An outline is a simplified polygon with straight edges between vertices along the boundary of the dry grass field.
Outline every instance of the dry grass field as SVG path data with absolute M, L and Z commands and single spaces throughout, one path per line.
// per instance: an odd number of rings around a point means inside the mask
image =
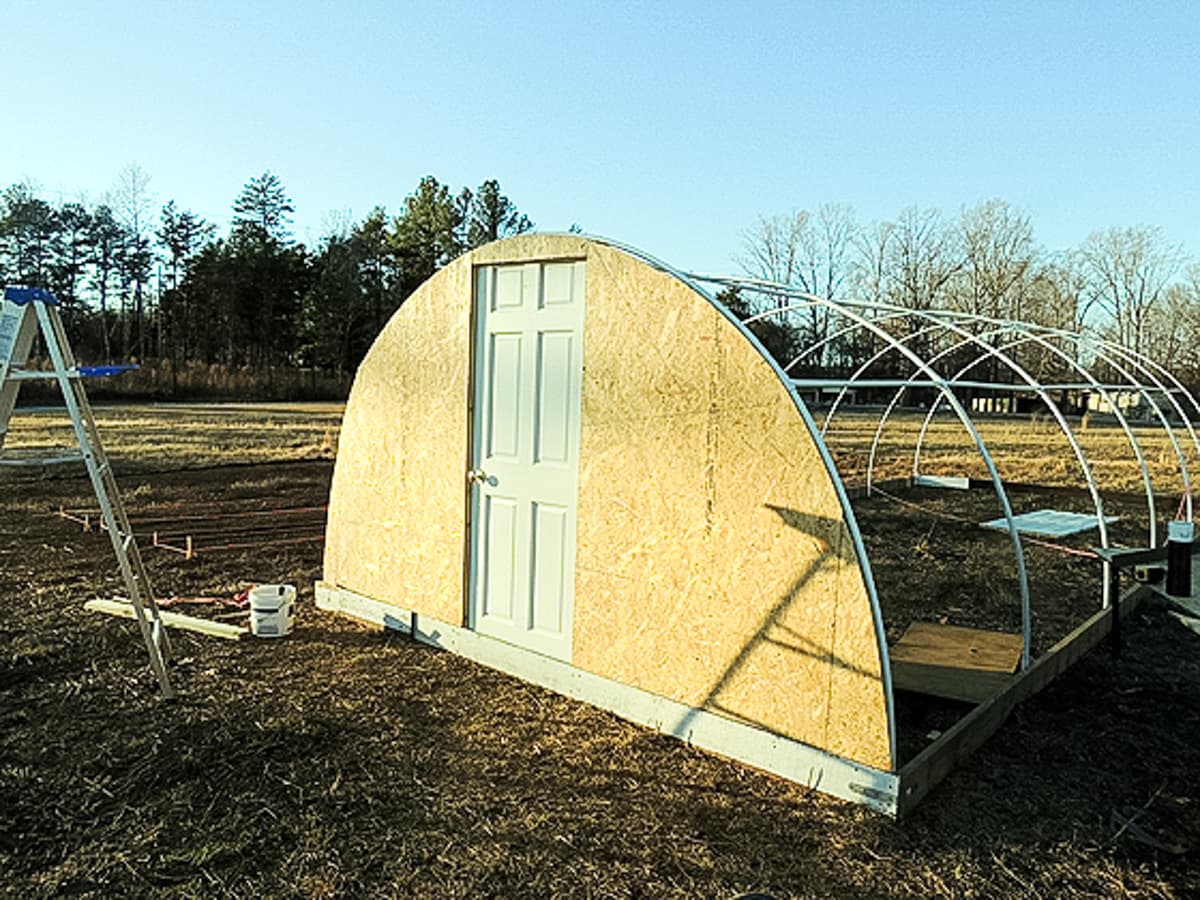
M 0 470 L 0 896 L 355 897 L 733 897 L 753 889 L 781 897 L 1200 897 L 1200 638 L 1155 606 L 1128 622 L 1121 655 L 1100 648 L 1018 711 L 998 734 L 934 792 L 911 819 L 898 823 L 699 751 L 448 654 L 315 610 L 311 586 L 320 573 L 320 544 L 299 542 L 183 558 L 151 547 L 144 552 L 160 596 L 226 596 L 255 581 L 294 581 L 302 592 L 296 632 L 283 641 L 223 641 L 184 632 L 175 634 L 177 702 L 160 701 L 132 624 L 80 612 L 83 600 L 121 592 L 107 540 L 55 515 L 91 503 L 87 480 L 70 471 Z M 326 500 L 340 412 L 335 406 L 107 407 L 97 413 L 131 512 L 317 505 Z M 1012 610 L 1011 588 L 990 572 L 990 541 L 942 514 L 982 515 L 988 498 L 943 491 L 910 494 L 904 508 L 877 497 L 857 504 L 892 614 L 983 615 Z M 984 437 L 1022 452 L 1007 462 L 1009 477 L 1077 485 L 1053 436 L 1042 424 L 986 422 Z M 1092 562 L 1063 567 L 1049 549 L 1038 569 L 1044 611 L 1057 592 L 1095 603 Z M 937 426 L 926 472 L 964 462 L 953 428 Z M 23 446 L 57 442 L 48 413 L 19 415 Z M 1105 464 L 1113 494 L 1138 487 L 1126 461 Z M 904 698 L 914 732 L 938 726 L 938 712 Z M 1088 429 L 1097 453 L 1117 454 L 1109 429 Z M 1155 473 L 1170 485 L 1164 446 L 1155 444 Z M 1077 492 L 1054 495 L 1062 505 L 1078 502 Z M 905 472 L 898 452 L 887 475 Z
M 106 447 L 128 471 L 334 457 L 344 404 L 326 403 L 229 403 L 209 404 L 99 405 L 95 411 Z M 1081 487 L 1080 467 L 1058 425 L 1048 418 L 979 418 L 975 421 L 1005 480 Z M 1127 436 L 1115 424 L 1081 425 L 1076 417 L 1071 424 L 1102 490 L 1141 491 L 1142 483 Z M 934 420 L 923 444 L 921 471 L 926 474 L 955 474 L 986 479 L 987 471 L 961 423 L 942 412 Z M 878 423 L 878 412 L 842 411 L 834 418 L 826 438 L 847 484 L 861 483 L 865 478 L 867 454 Z M 912 410 L 894 413 L 883 432 L 875 472 L 877 480 L 911 475 L 913 450 L 924 416 Z M 57 409 L 18 410 L 6 448 L 23 450 L 74 444 L 68 421 Z M 1178 497 L 1182 487 L 1177 453 L 1162 428 L 1141 424 L 1133 429 L 1151 473 L 1156 492 Z M 1176 435 L 1193 478 L 1200 478 L 1200 454 L 1181 426 Z M 819 426 L 823 420 L 823 411 L 814 413 Z
M 105 448 L 119 471 L 143 472 L 226 465 L 321 459 L 333 460 L 344 405 L 325 403 L 97 405 L 93 411 Z M 16 411 L 4 449 L 15 454 L 43 455 L 47 449 L 75 446 L 75 440 L 68 418 L 57 408 Z
M 1080 464 L 1057 423 L 1048 418 L 980 417 L 974 420 L 1004 480 L 1079 487 L 1083 486 Z M 1084 455 L 1092 467 L 1101 490 L 1142 491 L 1142 478 L 1126 434 L 1114 423 L 1082 425 L 1077 417 L 1069 420 Z M 966 430 L 954 416 L 940 412 L 932 423 L 920 453 L 922 474 L 953 474 L 986 479 L 988 473 Z M 829 427 L 827 439 L 845 479 L 850 483 L 865 479 L 867 455 L 879 421 L 879 412 L 838 413 Z M 911 474 L 913 450 L 925 416 L 907 411 L 892 416 L 883 430 L 875 478 L 905 477 Z M 1182 485 L 1178 454 L 1163 428 L 1144 424 L 1132 428 L 1152 476 L 1155 492 L 1178 498 Z M 1200 454 L 1183 426 L 1176 427 L 1177 437 L 1192 479 L 1200 478 Z M 815 412 L 818 427 L 823 423 L 823 412 Z

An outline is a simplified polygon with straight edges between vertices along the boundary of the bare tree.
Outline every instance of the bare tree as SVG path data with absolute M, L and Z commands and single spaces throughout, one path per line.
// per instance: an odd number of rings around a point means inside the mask
M 783 284 L 831 301 L 838 299 L 850 274 L 852 250 L 858 231 L 852 208 L 843 204 L 824 204 L 814 213 L 804 210 L 769 218 L 760 217 L 754 226 L 743 233 L 743 255 L 738 259 L 744 271 L 755 277 Z M 812 304 L 803 312 L 800 341 L 802 346 L 809 346 L 823 340 L 829 333 L 829 311 L 827 307 Z M 826 353 L 823 347 L 820 356 L 813 361 L 821 365 L 825 360 Z
M 1020 313 L 1012 318 L 1066 331 L 1079 331 L 1083 304 L 1084 280 L 1072 254 L 1056 254 L 1042 259 L 1033 266 L 1022 281 Z M 1078 380 L 1068 361 L 1060 355 L 1035 342 L 1028 342 L 1012 350 L 1026 368 L 1043 382 L 1069 382 Z M 1062 354 L 1077 362 L 1081 361 L 1081 348 L 1072 341 L 1053 342 Z
M 795 285 L 800 265 L 799 259 L 802 232 L 807 228 L 809 215 L 807 211 L 800 210 L 788 215 L 760 216 L 752 226 L 742 232 L 742 252 L 737 258 L 737 262 L 745 273 L 752 277 L 785 285 Z
M 1078 251 L 1079 264 L 1086 280 L 1086 313 L 1099 313 L 1111 327 L 1118 342 L 1140 352 L 1145 346 L 1147 320 L 1152 309 L 1161 302 L 1165 291 L 1185 261 L 1180 247 L 1166 244 L 1158 227 L 1115 227 L 1091 234 Z
M 859 230 L 854 243 L 854 262 L 852 273 L 855 290 L 861 299 L 873 303 L 888 303 L 888 270 L 892 242 L 896 228 L 894 222 L 875 222 L 871 227 Z
M 808 226 L 809 212 L 800 210 L 788 215 L 760 216 L 754 224 L 742 232 L 742 254 L 737 257 L 737 262 L 746 274 L 754 278 L 783 285 L 798 287 L 802 236 Z M 784 310 L 789 304 L 788 298 L 781 296 L 773 297 L 749 294 L 735 294 L 744 307 L 737 312 L 743 315 L 766 312 L 773 302 L 775 309 Z M 781 312 L 771 319 L 782 331 L 789 345 L 796 344 L 791 312 Z M 780 360 L 785 365 L 791 360 Z
M 948 287 L 955 276 L 963 269 L 965 262 L 956 231 L 944 227 L 940 212 L 934 209 L 921 210 L 914 206 L 903 210 L 894 225 L 889 245 L 888 276 L 890 284 L 888 293 L 892 303 L 911 309 L 920 310 L 948 307 Z
M 967 312 L 995 318 L 1023 319 L 1025 295 L 1037 261 L 1038 252 L 1029 218 L 1002 200 L 991 199 L 963 211 L 958 223 L 964 264 L 955 301 L 957 306 Z
M 1148 309 L 1144 325 L 1145 352 L 1167 368 L 1184 373 L 1194 382 L 1200 367 L 1200 265 L 1194 264 L 1189 267 L 1183 280 L 1172 284 L 1164 291 L 1160 302 Z
M 953 307 L 970 314 L 997 319 L 1023 319 L 1026 296 L 1037 251 L 1028 217 L 999 199 L 992 199 L 963 210 L 955 226 L 963 262 L 962 268 L 952 282 L 949 301 Z M 990 346 L 997 347 L 1005 339 L 984 322 L 967 325 Z M 1003 367 L 997 357 L 989 356 L 979 364 L 978 372 L 995 381 Z
M 799 211 L 791 215 L 759 216 L 754 224 L 742 232 L 742 254 L 737 257 L 737 262 L 748 275 L 765 280 L 785 284 L 791 283 L 797 266 L 799 235 L 807 218 L 807 212 Z
M 833 302 L 840 299 L 845 282 L 849 274 L 849 255 L 858 229 L 852 208 L 843 204 L 824 204 L 808 220 L 800 235 L 800 261 L 798 280 L 802 290 Z M 809 308 L 806 320 L 806 338 L 813 344 L 825 340 L 829 332 L 830 313 L 827 307 L 816 306 Z M 815 362 L 822 366 L 826 359 L 827 349 L 823 346 Z
M 1085 293 L 1086 280 L 1078 264 L 1077 253 L 1058 253 L 1045 258 L 1033 270 L 1029 277 L 1022 302 L 1022 319 L 1049 327 L 1074 331 L 1082 330 L 1086 307 Z
M 963 268 L 964 260 L 957 230 L 945 227 L 938 209 L 921 210 L 914 206 L 904 209 L 892 227 L 884 269 L 886 298 L 895 305 L 914 310 L 924 310 L 950 307 L 950 288 L 952 281 Z M 937 335 L 923 334 L 909 344 L 922 356 L 928 356 Z M 923 329 L 927 322 L 914 315 L 906 324 L 911 333 Z
M 889 263 L 896 226 L 891 221 L 873 223 L 870 227 L 857 229 L 850 251 L 849 280 L 848 288 L 858 299 L 868 304 L 881 304 L 889 302 Z M 834 351 L 838 363 L 844 367 L 856 365 L 876 353 L 880 345 L 879 337 L 866 328 L 852 331 L 835 343 Z M 874 313 L 869 305 L 861 311 L 865 318 L 875 318 Z
M 153 261 L 152 244 L 152 197 L 149 191 L 149 176 L 135 163 L 131 163 L 121 171 L 114 187 L 108 196 L 108 202 L 125 234 L 127 243 L 121 258 L 121 276 L 125 294 L 132 290 L 134 303 L 133 352 L 140 356 L 145 355 L 145 288 L 149 281 Z M 125 336 L 124 353 L 129 354 L 129 337 Z

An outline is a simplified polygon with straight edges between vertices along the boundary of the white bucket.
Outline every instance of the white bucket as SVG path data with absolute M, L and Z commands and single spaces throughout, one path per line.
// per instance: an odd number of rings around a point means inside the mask
M 261 637 L 280 637 L 289 634 L 293 627 L 296 590 L 294 585 L 261 585 L 252 589 L 249 594 L 251 634 Z

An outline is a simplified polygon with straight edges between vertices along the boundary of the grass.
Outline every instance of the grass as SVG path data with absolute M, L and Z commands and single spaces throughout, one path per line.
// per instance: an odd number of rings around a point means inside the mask
M 981 417 L 974 421 L 1004 480 L 1078 487 L 1083 484 L 1082 471 L 1067 439 L 1054 421 Z M 1114 424 L 1093 424 L 1084 428 L 1077 419 L 1070 422 L 1083 454 L 1092 467 L 1101 490 L 1138 491 L 1142 489 L 1140 470 L 1125 432 Z M 956 418 L 939 413 L 926 436 L 921 454 L 922 474 L 950 474 L 987 479 L 988 472 L 968 433 Z M 858 411 L 836 415 L 826 439 L 847 482 L 865 481 L 868 452 L 878 424 L 878 413 Z M 876 478 L 904 477 L 911 474 L 913 453 L 924 416 L 908 410 L 892 417 L 883 432 L 875 473 Z M 1178 456 L 1164 429 L 1140 425 L 1132 430 L 1148 466 L 1156 492 L 1177 493 L 1183 488 Z M 1192 478 L 1200 477 L 1200 455 L 1186 431 L 1179 427 L 1177 436 Z M 817 410 L 816 417 L 819 427 L 823 421 L 823 413 Z
M 183 467 L 309 459 L 334 459 L 344 405 L 328 403 L 232 403 L 228 404 L 171 404 L 98 406 L 95 412 L 102 439 L 113 460 L 131 470 L 173 469 Z M 1082 485 L 1081 469 L 1062 431 L 1049 419 L 978 418 L 975 422 L 1004 480 L 1067 486 Z M 1144 486 L 1125 432 L 1112 423 L 1082 427 L 1076 418 L 1072 423 L 1081 448 L 1102 490 L 1141 491 Z M 970 438 L 958 420 L 941 413 L 934 420 L 923 443 L 921 471 L 925 474 L 952 474 L 986 479 L 988 473 Z M 878 421 L 878 412 L 839 411 L 826 437 L 845 481 L 852 484 L 865 481 L 867 456 Z M 916 411 L 902 411 L 892 416 L 882 435 L 875 471 L 877 480 L 911 475 L 913 452 L 924 416 Z M 18 452 L 75 444 L 67 418 L 59 410 L 17 411 L 5 447 Z M 1143 426 L 1133 429 L 1152 476 L 1156 493 L 1177 496 L 1183 490 L 1177 453 L 1161 428 Z M 1184 430 L 1177 435 L 1192 477 L 1200 479 L 1200 455 Z M 819 426 L 823 420 L 823 410 L 814 412 Z
M 343 408 L 340 404 L 175 404 L 96 406 L 94 413 L 102 442 L 118 471 L 153 471 L 205 466 L 335 458 Z M 18 411 L 12 421 L 5 450 L 23 454 L 76 445 L 68 417 L 60 410 Z

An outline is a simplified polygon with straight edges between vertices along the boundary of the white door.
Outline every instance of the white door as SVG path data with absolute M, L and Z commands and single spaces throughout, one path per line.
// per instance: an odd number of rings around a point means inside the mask
M 482 633 L 569 662 L 571 649 L 579 451 L 585 267 L 582 261 L 480 267 L 476 273 L 475 406 L 471 479 L 470 626 Z

